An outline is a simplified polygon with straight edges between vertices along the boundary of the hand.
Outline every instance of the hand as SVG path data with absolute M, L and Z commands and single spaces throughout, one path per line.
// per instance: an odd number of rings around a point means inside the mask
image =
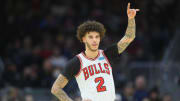
M 130 7 L 130 3 L 128 3 L 127 10 L 127 14 L 129 19 L 131 19 L 135 18 L 136 14 L 136 12 L 141 11 L 138 9 L 131 9 Z

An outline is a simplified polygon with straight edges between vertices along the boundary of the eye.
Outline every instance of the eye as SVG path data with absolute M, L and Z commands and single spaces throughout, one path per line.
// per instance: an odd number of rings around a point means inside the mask
M 101 36 L 97 35 L 96 38 L 99 38 Z
M 94 37 L 91 36 L 87 36 L 91 39 Z

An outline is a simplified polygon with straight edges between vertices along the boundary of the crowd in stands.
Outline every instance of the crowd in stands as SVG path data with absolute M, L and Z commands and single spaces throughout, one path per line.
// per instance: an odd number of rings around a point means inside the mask
M 4 2 L 2 15 L 3 21 L 1 24 L 2 26 L 0 49 L 0 89 L 6 87 L 13 86 L 8 93 L 10 95 L 6 98 L 3 97 L 3 101 L 23 101 L 23 97 L 19 97 L 18 92 L 19 90 L 27 87 L 34 88 L 51 88 L 52 84 L 59 74 L 63 71 L 68 60 L 80 52 L 84 49 L 83 45 L 76 39 L 76 30 L 78 25 L 87 20 L 96 20 L 104 24 L 107 29 L 106 36 L 99 47 L 103 49 L 121 39 L 127 27 L 127 20 L 126 9 L 128 0 L 6 0 Z M 128 63 L 132 61 L 159 61 L 162 57 L 164 51 L 170 40 L 173 36 L 176 29 L 177 22 L 176 21 L 178 6 L 178 0 L 139 0 L 131 2 L 133 8 L 139 8 L 140 10 L 136 18 L 137 30 L 136 39 L 123 54 L 128 55 L 120 57 L 122 61 L 127 60 Z M 135 87 L 133 82 L 127 82 L 123 87 L 119 87 L 120 91 L 116 91 L 122 95 L 122 101 L 173 101 L 170 95 L 166 95 L 160 99 L 158 88 L 155 88 L 151 90 L 144 89 L 145 84 L 141 85 L 144 80 L 143 76 L 136 80 Z M 34 101 L 31 95 L 25 96 L 26 101 Z M 74 85 L 78 86 L 74 82 L 70 86 Z M 114 75 L 115 79 L 119 75 Z M 135 96 L 137 100 L 133 100 Z
M 137 76 L 134 82 L 128 81 L 130 82 L 126 82 L 125 87 L 124 85 L 123 90 L 119 91 L 116 91 L 116 99 L 115 101 L 174 101 L 172 95 L 167 93 L 162 95 L 161 93 L 160 95 L 159 89 L 158 87 L 154 87 L 148 90 L 147 87 L 147 82 L 145 77 L 141 75 L 139 76 Z M 6 92 L 0 92 L 1 93 L 3 93 L 4 96 L 0 96 L 1 100 L 2 101 L 36 101 L 34 97 L 33 97 L 31 93 L 27 93 L 27 91 L 23 91 L 16 87 L 9 87 L 6 91 Z M 71 96 L 74 101 L 81 101 L 81 97 L 77 94 L 78 95 L 73 95 L 69 94 L 69 96 Z M 52 97 L 50 101 L 56 101 L 58 100 L 54 97 Z M 79 91 L 75 91 L 77 92 L 72 92 L 75 93 L 79 93 Z

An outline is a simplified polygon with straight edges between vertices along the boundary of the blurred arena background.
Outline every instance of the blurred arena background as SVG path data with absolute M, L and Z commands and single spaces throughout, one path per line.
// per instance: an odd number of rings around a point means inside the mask
M 131 2 L 133 7 L 141 9 L 137 15 L 136 20 L 137 28 L 136 39 L 121 56 L 117 61 L 117 64 L 113 66 L 114 78 L 116 87 L 117 101 L 136 101 L 132 99 L 135 98 L 140 99 L 137 101 L 180 101 L 180 49 L 179 45 L 180 41 L 180 12 L 179 0 L 130 0 L 132 1 L 124 0 L 5 0 L 0 3 L 1 6 L 0 25 L 0 101 L 58 101 L 55 97 L 50 94 L 50 89 L 54 81 L 60 72 L 62 72 L 67 61 L 84 49 L 82 44 L 76 39 L 76 29 L 79 24 L 87 20 L 96 20 L 102 22 L 107 29 L 106 36 L 102 42 L 100 47 L 103 49 L 122 38 L 127 26 L 127 22 L 126 7 L 128 2 Z M 76 82 L 72 79 L 64 89 L 75 101 L 79 101 L 79 90 Z

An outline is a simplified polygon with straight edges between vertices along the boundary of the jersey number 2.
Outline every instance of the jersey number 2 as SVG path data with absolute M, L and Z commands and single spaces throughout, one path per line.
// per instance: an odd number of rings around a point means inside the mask
M 99 78 L 95 78 L 95 83 L 98 83 L 99 81 L 99 83 L 96 88 L 97 88 L 97 91 L 100 92 L 106 91 L 106 86 L 103 86 L 104 82 L 104 78 L 102 77 L 97 77 Z

